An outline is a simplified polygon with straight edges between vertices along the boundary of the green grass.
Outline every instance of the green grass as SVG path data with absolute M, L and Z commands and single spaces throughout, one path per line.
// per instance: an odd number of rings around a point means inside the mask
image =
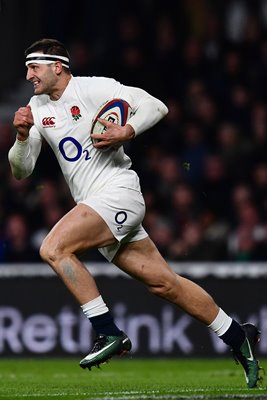
M 186 359 L 167 360 L 153 359 L 145 359 L 114 359 L 108 364 L 103 365 L 101 369 L 83 370 L 78 366 L 78 360 L 68 359 L 5 359 L 0 361 L 0 399 L 25 399 L 30 400 L 55 399 L 66 400 L 93 399 L 97 400 L 166 399 L 221 399 L 226 398 L 267 399 L 267 391 L 266 380 L 263 381 L 262 386 L 256 389 L 248 389 L 244 381 L 243 370 L 230 359 L 224 360 L 218 359 L 214 360 Z M 261 365 L 266 368 L 266 360 Z

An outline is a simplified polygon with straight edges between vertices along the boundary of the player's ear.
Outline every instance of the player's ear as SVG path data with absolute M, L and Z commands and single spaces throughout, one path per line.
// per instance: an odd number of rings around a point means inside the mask
M 63 68 L 62 63 L 59 61 L 55 61 L 57 62 L 53 63 L 55 73 L 58 75 L 62 72 Z

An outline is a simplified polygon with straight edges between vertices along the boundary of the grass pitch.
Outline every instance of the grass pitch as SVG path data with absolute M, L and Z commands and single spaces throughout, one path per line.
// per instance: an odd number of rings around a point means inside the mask
M 99 369 L 93 368 L 91 372 L 81 369 L 78 364 L 79 360 L 67 359 L 5 359 L 0 361 L 0 399 L 8 399 L 47 400 L 51 399 L 72 400 L 92 399 L 97 400 L 112 400 L 185 399 L 267 399 L 267 392 L 266 379 L 264 379 L 260 387 L 256 389 L 248 389 L 245 384 L 242 367 L 236 365 L 231 359 L 223 360 L 178 359 L 174 360 L 160 359 L 129 359 L 113 359 L 110 364 L 104 365 Z M 265 359 L 261 365 L 266 369 L 267 363 Z

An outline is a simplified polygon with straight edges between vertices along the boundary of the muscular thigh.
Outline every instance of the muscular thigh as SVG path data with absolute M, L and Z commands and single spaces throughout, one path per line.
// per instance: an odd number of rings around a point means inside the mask
M 156 285 L 163 281 L 168 281 L 176 278 L 176 274 L 171 269 L 163 258 L 154 244 L 149 237 L 135 242 L 131 242 L 123 245 L 113 260 L 113 263 L 128 274 L 149 285 Z
M 59 221 L 53 228 L 46 238 L 46 245 L 50 242 L 53 247 L 58 247 L 62 251 L 66 250 L 73 253 L 83 251 L 91 248 L 105 246 L 115 243 L 116 240 L 107 225 L 97 212 L 85 204 L 78 204 Z

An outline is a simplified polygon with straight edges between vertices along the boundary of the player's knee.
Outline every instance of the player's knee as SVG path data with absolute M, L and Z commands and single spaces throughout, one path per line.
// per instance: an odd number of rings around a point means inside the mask
M 52 240 L 47 237 L 48 238 L 45 238 L 40 248 L 40 256 L 43 260 L 51 265 L 51 264 L 55 263 L 59 256 L 61 252 L 59 243 Z
M 148 286 L 148 288 L 151 293 L 157 296 L 164 298 L 169 298 L 174 286 L 170 280 L 162 281 L 164 280 L 157 280 L 159 281 L 149 283 Z

